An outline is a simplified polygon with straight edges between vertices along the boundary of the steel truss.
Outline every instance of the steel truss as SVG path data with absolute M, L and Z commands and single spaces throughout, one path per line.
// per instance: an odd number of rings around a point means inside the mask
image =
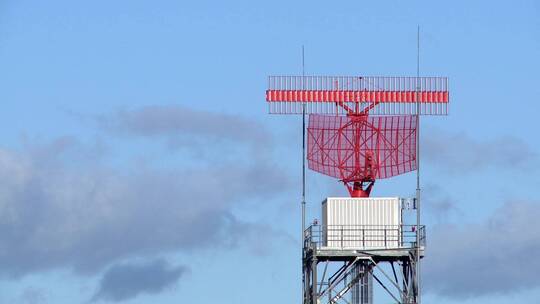
M 390 249 L 372 250 L 357 250 L 341 248 L 334 248 L 328 249 L 320 246 L 319 242 L 313 242 L 307 229 L 304 241 L 303 272 L 304 279 L 303 294 L 303 304 L 335 304 L 339 303 L 352 304 L 373 304 L 373 288 L 375 283 L 388 293 L 398 304 L 418 304 L 418 285 L 416 273 L 417 252 L 423 257 L 424 245 L 422 240 L 420 252 L 414 243 L 410 246 Z

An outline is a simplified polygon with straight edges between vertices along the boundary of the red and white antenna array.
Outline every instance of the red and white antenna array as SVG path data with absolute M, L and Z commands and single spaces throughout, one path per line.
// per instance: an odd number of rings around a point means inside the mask
M 346 186 L 352 197 L 368 197 L 376 179 L 387 178 L 415 170 L 417 166 L 417 115 L 447 115 L 449 102 L 448 79 L 444 77 L 402 77 L 330 76 L 269 76 L 266 94 L 270 114 L 309 114 L 307 133 L 308 149 L 307 153 L 308 167 L 314 171 L 340 179 Z

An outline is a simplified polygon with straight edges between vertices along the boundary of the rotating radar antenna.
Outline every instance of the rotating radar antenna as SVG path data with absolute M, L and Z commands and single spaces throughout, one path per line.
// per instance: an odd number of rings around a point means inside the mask
M 266 98 L 270 114 L 309 114 L 307 132 L 307 153 L 308 167 L 312 170 L 338 179 L 345 185 L 351 197 L 368 197 L 376 180 L 388 178 L 409 172 L 417 169 L 417 137 L 418 115 L 447 115 L 449 102 L 448 79 L 444 77 L 370 77 L 358 76 L 354 77 L 336 76 L 269 76 Z

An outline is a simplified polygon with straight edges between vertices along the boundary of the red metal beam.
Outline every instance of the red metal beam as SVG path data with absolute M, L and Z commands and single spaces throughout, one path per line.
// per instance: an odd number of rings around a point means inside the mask
M 302 103 L 319 102 L 339 103 L 348 102 L 362 102 L 385 103 L 416 103 L 417 91 L 369 91 L 365 90 L 361 91 L 325 90 L 266 90 L 266 101 L 271 102 L 298 102 Z M 420 103 L 449 103 L 449 91 L 425 91 L 418 93 Z

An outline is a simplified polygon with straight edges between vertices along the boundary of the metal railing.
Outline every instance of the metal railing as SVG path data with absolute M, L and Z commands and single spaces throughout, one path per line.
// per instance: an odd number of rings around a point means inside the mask
M 355 248 L 362 249 L 374 249 L 379 248 L 383 249 L 402 248 L 416 248 L 416 237 L 419 232 L 420 246 L 425 246 L 426 236 L 424 224 L 418 227 L 415 225 L 317 225 L 309 226 L 304 232 L 304 246 L 307 248 L 324 248 L 351 249 Z

